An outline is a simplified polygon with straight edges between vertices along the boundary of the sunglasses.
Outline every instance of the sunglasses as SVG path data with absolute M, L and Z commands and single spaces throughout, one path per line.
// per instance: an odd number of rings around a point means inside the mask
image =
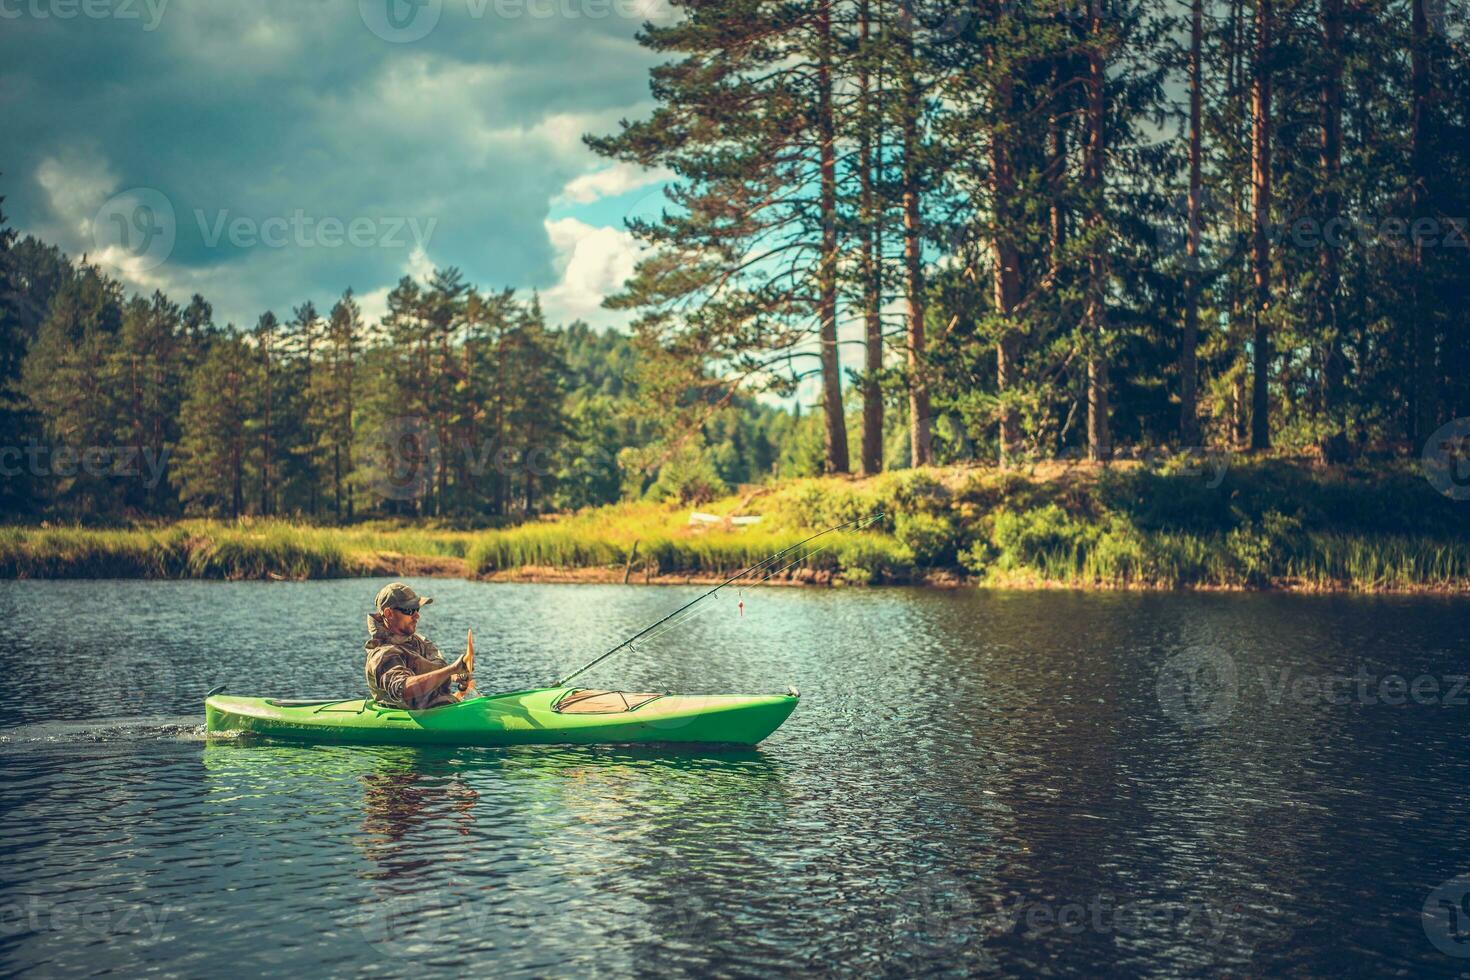
M 413 616 L 419 613 L 419 609 L 410 609 L 399 607 L 389 607 L 394 609 L 395 611 L 407 616 Z

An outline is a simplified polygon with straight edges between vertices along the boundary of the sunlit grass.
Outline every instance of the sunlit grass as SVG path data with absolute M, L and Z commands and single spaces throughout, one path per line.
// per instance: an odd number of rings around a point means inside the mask
M 1054 584 L 1081 587 L 1246 588 L 1282 586 L 1358 590 L 1470 590 L 1470 513 L 1435 493 L 1410 471 L 1326 472 L 1282 462 L 1235 462 L 1226 470 L 1058 467 L 1046 472 L 967 468 L 903 470 L 868 479 L 812 478 L 749 489 L 697 508 L 716 517 L 758 516 L 757 524 L 691 521 L 691 507 L 648 501 L 625 502 L 488 530 L 466 530 L 389 519 L 331 528 L 281 520 L 183 521 L 170 526 L 112 530 L 59 527 L 0 527 L 0 575 L 7 577 L 311 578 L 354 575 L 423 559 L 439 571 L 486 575 L 529 569 L 598 570 L 610 577 L 723 576 L 760 561 L 827 527 L 883 513 L 887 519 L 871 528 L 830 533 L 756 574 L 858 583 L 912 582 L 934 573 L 994 584 Z
M 191 519 L 169 527 L 102 530 L 66 527 L 0 529 L 0 575 L 15 578 L 89 578 L 118 577 L 243 579 L 268 577 L 303 578 L 337 577 L 354 574 L 364 560 L 380 550 L 423 555 L 463 554 L 469 535 L 457 542 L 445 533 L 405 532 L 401 534 L 370 530 L 327 528 L 271 521 L 232 524 Z

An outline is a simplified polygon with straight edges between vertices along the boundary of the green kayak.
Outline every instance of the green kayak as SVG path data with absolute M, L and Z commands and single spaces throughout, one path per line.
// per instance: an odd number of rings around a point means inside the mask
M 297 701 L 216 695 L 205 700 L 207 732 L 244 732 L 297 741 L 497 746 L 560 743 L 719 743 L 753 746 L 771 734 L 790 716 L 798 701 L 798 695 L 732 696 L 686 696 L 617 692 L 560 687 L 468 698 L 457 704 L 417 711 L 383 707 L 365 700 Z

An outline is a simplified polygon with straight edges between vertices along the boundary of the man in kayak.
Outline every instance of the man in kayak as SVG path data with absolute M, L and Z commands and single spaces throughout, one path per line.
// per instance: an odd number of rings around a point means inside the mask
M 419 597 L 406 583 L 394 582 L 380 590 L 375 600 L 376 612 L 368 616 L 369 637 L 365 644 L 366 653 L 365 675 L 373 700 L 381 705 L 418 710 L 452 704 L 458 700 L 452 692 L 456 682 L 467 682 L 470 676 L 462 657 L 448 665 L 435 644 L 416 632 L 421 607 L 432 603 L 432 598 Z

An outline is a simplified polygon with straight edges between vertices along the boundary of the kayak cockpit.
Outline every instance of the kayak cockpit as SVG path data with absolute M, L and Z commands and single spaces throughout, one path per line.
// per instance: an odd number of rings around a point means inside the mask
M 559 714 L 604 714 L 629 712 L 664 696 L 658 693 L 635 693 L 589 689 L 572 689 L 552 703 L 552 709 Z

